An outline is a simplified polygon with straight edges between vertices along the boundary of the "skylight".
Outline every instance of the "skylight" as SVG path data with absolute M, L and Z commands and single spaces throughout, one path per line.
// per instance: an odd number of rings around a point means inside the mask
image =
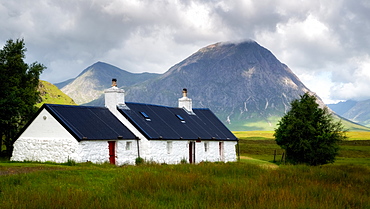
M 181 122 L 182 123 L 186 123 L 186 122 L 182 116 L 180 115 L 176 115 L 176 116 Z
M 144 117 L 146 121 L 151 121 L 150 117 L 144 112 L 140 112 L 140 114 Z

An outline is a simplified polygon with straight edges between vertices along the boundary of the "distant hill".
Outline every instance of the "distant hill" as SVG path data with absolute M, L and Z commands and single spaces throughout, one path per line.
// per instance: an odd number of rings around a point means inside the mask
M 60 89 L 61 89 L 65 86 L 72 82 L 74 79 L 72 78 L 73 79 L 69 79 L 65 81 L 59 83 L 53 84 Z
M 82 104 L 87 103 L 98 98 L 103 93 L 104 89 L 109 88 L 111 84 L 110 82 L 113 77 L 119 80 L 119 87 L 125 87 L 133 85 L 159 76 L 159 74 L 151 73 L 131 73 L 106 63 L 102 62 L 97 62 L 87 68 L 75 78 L 67 81 L 55 84 L 57 86 L 62 87 L 61 90 L 72 98 L 78 104 Z
M 340 102 L 336 104 L 328 104 L 327 106 L 339 115 L 341 115 L 341 116 L 351 109 L 351 108 L 355 106 L 357 102 L 352 100 L 347 100 L 349 101 L 341 102 Z
M 329 107 L 339 115 L 350 120 L 363 125 L 370 127 L 370 108 L 369 110 L 370 104 L 370 100 L 360 101 L 356 101 L 348 100 L 350 101 L 340 102 L 336 104 L 332 104 L 328 105 Z
M 77 104 L 68 96 L 60 90 L 54 85 L 46 81 L 40 80 L 39 83 L 38 87 L 38 91 L 40 92 L 41 99 L 37 104 L 38 107 L 41 107 L 43 103 L 56 104 L 75 105 Z

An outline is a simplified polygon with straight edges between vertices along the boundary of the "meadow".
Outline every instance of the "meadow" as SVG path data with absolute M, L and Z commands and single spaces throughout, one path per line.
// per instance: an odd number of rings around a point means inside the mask
M 234 132 L 235 135 L 240 139 L 239 143 L 241 156 L 246 156 L 270 162 L 274 162 L 274 153 L 276 153 L 275 159 L 275 163 L 280 163 L 282 158 L 283 150 L 275 143 L 273 135 L 274 131 L 249 131 L 247 132 Z M 370 166 L 370 132 L 347 132 L 348 139 L 340 143 L 340 150 L 334 165 L 341 165 L 350 164 Z
M 367 133 L 352 133 L 356 140 L 350 139 L 342 144 L 339 159 L 333 164 L 313 167 L 302 165 L 294 166 L 272 161 L 274 150 L 283 151 L 273 142 L 272 132 L 250 132 L 248 133 L 235 133 L 240 139 L 241 162 L 231 163 L 210 163 L 170 165 L 150 163 L 138 166 L 126 166 L 118 167 L 107 164 L 97 165 L 89 163 L 79 164 L 70 163 L 62 164 L 26 162 L 10 162 L 5 160 L 0 162 L 0 208 L 370 208 L 370 143 Z

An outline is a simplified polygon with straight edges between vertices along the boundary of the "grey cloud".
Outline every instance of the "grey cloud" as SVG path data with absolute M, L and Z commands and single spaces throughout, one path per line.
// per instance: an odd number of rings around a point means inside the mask
M 205 1 L 197 0 L 187 1 L 153 0 L 128 1 L 118 0 L 97 0 L 93 1 L 77 0 L 54 1 L 50 0 L 32 0 L 16 1 L 0 0 L 0 25 L 0 40 L 3 44 L 7 39 L 24 38 L 28 49 L 27 58 L 30 62 L 38 61 L 49 67 L 41 77 L 52 82 L 59 82 L 75 76 L 83 69 L 97 61 L 105 61 L 127 70 L 135 72 L 147 71 L 162 72 L 206 45 L 221 41 L 234 41 L 252 39 L 269 49 L 283 62 L 289 66 L 296 74 L 310 74 L 314 76 L 320 72 L 329 72 L 333 75 L 328 81 L 337 86 L 332 88 L 332 98 L 351 97 L 345 90 L 357 85 L 370 85 L 366 78 L 360 79 L 348 75 L 361 71 L 359 65 L 369 60 L 360 58 L 369 56 L 370 34 L 370 5 L 367 0 L 357 1 L 328 1 L 314 0 L 310 1 L 270 0 L 251 1 L 239 0 L 211 0 Z M 315 19 L 326 28 L 323 32 L 312 36 L 307 35 L 307 29 L 301 26 L 311 18 Z M 360 96 L 366 98 L 364 94 L 354 90 L 352 97 Z

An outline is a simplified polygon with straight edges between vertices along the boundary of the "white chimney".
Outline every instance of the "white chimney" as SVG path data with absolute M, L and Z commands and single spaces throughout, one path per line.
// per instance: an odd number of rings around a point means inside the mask
M 117 105 L 122 106 L 126 105 L 125 104 L 124 95 L 125 91 L 124 90 L 117 87 L 117 79 L 112 79 L 112 87 L 104 91 L 105 95 L 105 107 L 112 111 L 116 110 L 117 106 Z
M 187 95 L 187 90 L 185 87 L 182 92 L 183 93 L 183 97 L 178 99 L 178 106 L 179 108 L 183 108 L 190 114 L 194 114 L 192 110 L 192 99 L 188 98 Z

